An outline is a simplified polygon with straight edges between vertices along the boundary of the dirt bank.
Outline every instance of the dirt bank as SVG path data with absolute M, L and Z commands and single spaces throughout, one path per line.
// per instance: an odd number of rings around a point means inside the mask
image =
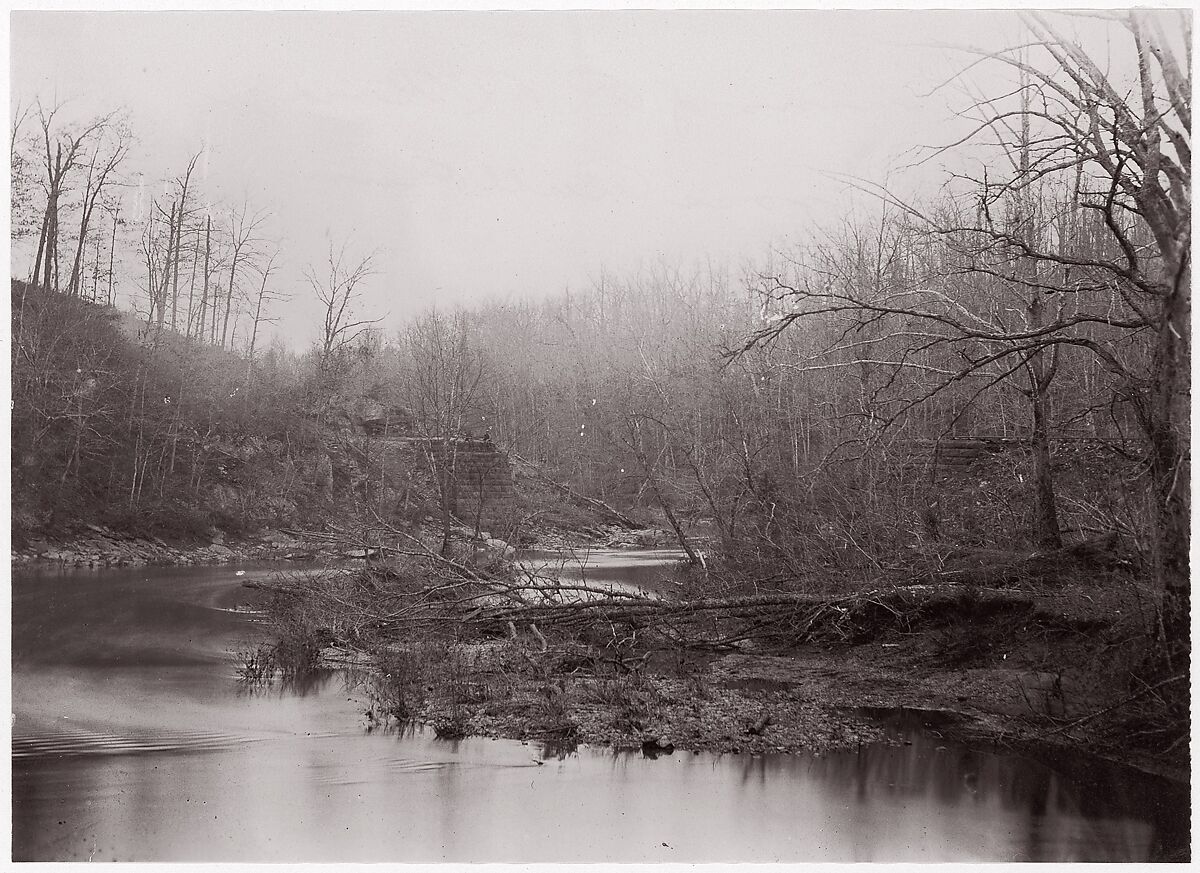
M 364 718 L 424 721 L 444 736 L 484 735 L 662 750 L 673 748 L 748 753 L 826 751 L 883 739 L 868 710 L 906 708 L 938 713 L 944 730 L 957 737 L 1053 753 L 1071 749 L 1181 781 L 1189 777 L 1187 666 L 1156 661 L 1156 594 L 1137 567 L 1106 544 L 1081 544 L 1059 552 L 996 556 L 918 577 L 876 581 L 871 587 L 829 586 L 825 593 L 795 586 L 766 590 L 728 582 L 684 580 L 666 596 L 614 592 L 532 577 L 501 559 L 482 566 L 466 554 L 449 559 L 414 539 L 406 551 L 352 573 L 333 573 L 272 583 L 269 611 L 282 639 L 275 663 L 288 669 L 311 669 L 315 654 L 336 648 L 371 675 L 375 702 Z
M 58 564 L 62 566 L 95 568 L 152 565 L 202 565 L 267 560 L 334 560 L 350 556 L 325 544 L 305 541 L 289 534 L 268 530 L 237 539 L 218 534 L 207 540 L 169 541 L 155 537 L 138 537 L 100 525 L 89 524 L 54 536 L 31 537 L 11 552 L 13 566 L 40 563 Z
M 1120 681 L 1138 658 L 1138 636 L 1144 617 L 1136 605 L 1142 594 L 1132 587 L 1061 586 L 1053 590 L 1027 591 L 1007 609 L 962 606 L 960 611 L 854 630 L 854 639 L 835 639 L 770 650 L 747 644 L 719 652 L 635 645 L 605 647 L 525 628 L 511 637 L 389 645 L 356 652 L 326 650 L 326 663 L 365 667 L 371 673 L 374 705 L 364 716 L 368 721 L 415 719 L 447 737 L 477 735 L 645 749 L 648 753 L 693 749 L 733 753 L 819 753 L 887 740 L 875 714 L 900 709 L 928 712 L 942 735 L 975 744 L 993 744 L 1057 760 L 1066 755 L 1097 757 L 1181 782 L 1190 778 L 1186 734 L 1164 717 L 1154 693 L 1143 694 Z
M 930 713 L 944 736 L 975 744 L 993 744 L 1054 758 L 1061 751 L 1080 752 L 1179 781 L 1188 780 L 1187 755 L 1123 741 L 1119 726 L 1097 719 L 1072 724 L 1095 710 L 1094 695 L 1084 696 L 1079 680 L 998 655 L 999 663 L 956 666 L 940 663 L 938 636 L 912 633 L 908 637 L 853 645 L 805 646 L 784 654 L 741 652 L 705 657 L 667 654 L 650 659 L 644 671 L 626 674 L 593 671 L 572 661 L 571 651 L 538 653 L 518 642 L 498 641 L 457 646 L 443 657 L 442 669 L 424 674 L 422 688 L 404 687 L 406 671 L 394 654 L 356 663 L 378 665 L 375 706 L 363 715 L 370 721 L 398 715 L 426 723 L 445 736 L 477 735 L 660 750 L 701 750 L 735 753 L 821 753 L 887 739 L 874 713 L 902 708 Z M 345 664 L 343 656 L 334 655 L 328 664 Z

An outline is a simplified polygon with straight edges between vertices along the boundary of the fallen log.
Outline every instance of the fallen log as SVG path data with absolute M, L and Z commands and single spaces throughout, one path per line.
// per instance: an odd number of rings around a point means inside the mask
M 646 629 L 667 645 L 727 646 L 755 641 L 787 646 L 819 639 L 850 642 L 868 639 L 894 628 L 907 632 L 922 624 L 971 621 L 1007 611 L 1033 609 L 1033 596 L 1019 589 L 958 584 L 952 581 L 877 587 L 836 596 L 781 592 L 745 596 L 669 599 L 528 576 L 485 575 L 412 542 L 413 548 L 382 548 L 418 561 L 402 574 L 385 565 L 312 576 L 300 575 L 267 584 L 252 581 L 251 586 L 283 594 L 303 612 L 324 616 L 323 623 L 354 640 L 364 633 L 385 641 L 423 632 L 443 633 L 459 627 L 487 636 L 505 636 L 517 631 L 533 637 L 543 649 L 557 638 L 588 634 L 599 628 L 626 627 L 636 632 Z
M 971 584 L 995 587 L 1003 587 L 1032 582 L 1051 583 L 1068 578 L 1093 578 L 1096 572 L 1114 567 L 1121 562 L 1116 533 L 1074 543 L 1059 549 L 1029 552 L 1022 554 L 987 552 L 951 556 L 950 561 L 959 565 L 945 570 L 923 574 L 913 578 L 912 582 Z
M 839 597 L 797 594 L 779 594 L 677 601 L 592 600 L 567 603 L 515 605 L 479 612 L 471 621 L 493 634 L 502 626 L 526 626 L 536 622 L 544 629 L 576 630 L 608 624 L 623 624 L 638 628 L 672 628 L 676 631 L 688 625 L 704 624 L 714 631 L 703 636 L 704 642 L 745 640 L 758 636 L 785 636 L 797 644 L 824 635 L 842 639 L 870 636 L 893 626 L 910 627 L 922 620 L 953 616 L 987 615 L 1008 610 L 1027 610 L 1033 607 L 1033 597 L 1010 589 L 972 588 L 955 585 L 911 585 L 866 591 Z

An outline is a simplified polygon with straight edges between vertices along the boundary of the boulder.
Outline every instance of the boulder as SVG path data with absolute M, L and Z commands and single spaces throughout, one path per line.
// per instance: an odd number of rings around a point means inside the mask
M 386 411 L 382 403 L 372 398 L 365 397 L 359 399 L 354 406 L 352 418 L 359 428 L 365 432 L 374 434 L 383 432 L 388 418 Z

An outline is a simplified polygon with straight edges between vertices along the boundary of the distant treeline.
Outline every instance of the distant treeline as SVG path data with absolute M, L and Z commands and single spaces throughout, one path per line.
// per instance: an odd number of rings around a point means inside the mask
M 303 479 L 285 473 L 307 451 L 325 452 L 333 439 L 379 439 L 348 426 L 346 411 L 369 405 L 410 432 L 437 439 L 480 432 L 580 491 L 620 506 L 654 506 L 694 557 L 695 529 L 708 527 L 730 565 L 766 574 L 877 568 L 904 549 L 935 543 L 1056 547 L 1065 539 L 1115 530 L 1146 557 L 1174 621 L 1187 614 L 1190 489 L 1190 69 L 1163 34 L 1163 17 L 1121 13 L 1112 17 L 1113 51 L 1127 51 L 1131 82 L 1114 80 L 1045 15 L 1027 16 L 1036 44 L 985 59 L 1012 74 L 1013 88 L 972 105 L 967 113 L 993 156 L 973 178 L 959 174 L 933 196 L 912 202 L 864 185 L 878 207 L 857 217 L 832 218 L 821 232 L 749 270 L 747 281 L 668 268 L 596 281 L 586 293 L 424 315 L 390 336 L 353 312 L 374 264 L 333 250 L 305 275 L 325 314 L 318 344 L 306 354 L 254 348 L 271 292 L 272 249 L 260 233 L 265 216 L 246 207 L 226 212 L 221 226 L 191 180 L 195 157 L 144 217 L 139 325 L 82 300 L 111 296 L 113 252 L 99 232 L 108 183 L 127 150 L 125 127 L 113 116 L 84 128 L 62 127 L 39 105 L 37 148 L 13 148 L 15 232 L 36 235 L 35 285 L 13 284 L 14 494 L 21 523 L 44 524 L 64 514 L 157 512 L 219 505 L 203 495 L 233 469 L 228 460 L 249 439 L 272 445 L 252 506 L 220 502 L 229 523 L 264 519 L 308 504 Z M 980 433 L 1022 437 L 1027 450 L 992 459 L 971 482 L 939 475 L 917 447 L 946 436 Z

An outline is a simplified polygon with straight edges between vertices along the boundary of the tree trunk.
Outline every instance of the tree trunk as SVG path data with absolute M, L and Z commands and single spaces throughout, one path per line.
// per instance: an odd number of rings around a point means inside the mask
M 1062 548 L 1062 537 L 1057 514 L 1055 490 L 1051 462 L 1045 395 L 1040 387 L 1035 387 L 1030 397 L 1033 415 L 1032 452 L 1034 463 L 1034 511 L 1033 526 L 1034 540 L 1040 548 L 1057 549 Z
M 1158 375 L 1150 412 L 1151 432 L 1149 436 L 1157 509 L 1157 526 L 1155 567 L 1163 598 L 1161 631 L 1165 639 L 1168 664 L 1178 660 L 1186 664 L 1190 645 L 1190 583 L 1189 568 L 1190 522 L 1190 263 L 1185 250 L 1174 288 L 1166 303 L 1156 351 L 1156 371 Z
M 179 294 L 179 265 L 181 249 L 181 242 L 183 207 L 181 202 L 179 212 L 176 218 L 176 226 L 175 235 L 176 241 L 172 262 L 168 263 L 168 272 L 172 272 L 172 263 L 173 269 L 171 308 L 171 328 L 173 332 L 177 331 L 178 302 Z
M 149 239 L 152 229 L 152 225 L 143 243 L 143 252 L 145 256 L 145 263 L 147 270 L 147 287 L 148 298 L 147 329 L 153 325 L 155 313 L 157 306 L 155 273 L 152 254 L 152 245 Z
M 162 297 L 164 310 L 166 302 L 168 288 L 171 283 L 173 265 L 177 264 L 179 244 L 179 228 L 181 224 L 181 211 L 173 202 L 169 231 L 167 256 L 164 265 Z M 173 332 L 176 328 L 177 320 L 177 284 L 174 293 L 171 298 L 171 328 Z M 160 320 L 160 329 L 162 324 Z
M 451 441 L 448 437 L 442 439 L 443 451 L 441 460 L 438 466 L 440 499 L 441 506 L 442 538 L 440 553 L 444 558 L 449 552 L 452 521 L 451 510 L 451 505 L 453 501 L 454 471 L 454 454 L 451 449 Z
M 1053 549 L 1062 548 L 1062 537 L 1058 519 L 1049 443 L 1049 422 L 1047 394 L 1057 369 L 1057 349 L 1047 365 L 1045 349 L 1035 349 L 1025 364 L 1030 384 L 1028 395 L 1032 410 L 1032 448 L 1034 464 L 1033 489 L 1033 539 L 1039 547 Z M 1022 89 L 1020 176 L 1022 186 L 1015 196 L 1017 234 L 1030 249 L 1035 247 L 1034 219 L 1036 211 L 1030 186 L 1030 132 L 1027 88 Z M 1046 322 L 1041 288 L 1037 288 L 1038 264 L 1033 258 L 1021 257 L 1020 271 L 1028 281 L 1027 312 L 1029 328 L 1034 331 L 1041 330 Z M 1023 76 L 1022 85 L 1028 85 L 1027 78 Z
M 48 200 L 46 223 L 47 227 L 46 240 L 46 250 L 42 265 L 43 271 L 42 286 L 45 291 L 49 291 L 52 287 L 51 282 L 53 251 L 56 247 L 57 229 L 56 215 L 57 211 L 57 192 L 52 190 Z
M 173 263 L 172 298 L 172 330 L 177 332 L 177 316 L 179 292 L 179 269 L 182 247 L 182 235 L 190 177 L 197 160 L 194 156 L 180 185 L 180 194 L 175 233 L 176 242 Z M 172 264 L 168 262 L 168 271 L 172 270 Z
M 262 281 L 258 295 L 252 326 L 252 332 L 247 355 L 246 383 L 248 384 L 252 371 L 258 330 L 262 316 L 263 303 L 266 292 L 266 286 L 271 273 L 272 264 L 268 264 L 263 273 Z
M 208 216 L 206 221 L 205 240 L 203 284 L 200 306 L 200 323 L 197 335 L 202 342 L 206 341 L 205 333 L 207 309 L 209 302 L 210 263 L 211 247 L 211 216 Z
M 90 294 L 90 298 L 93 303 L 97 300 L 98 292 L 98 286 L 100 271 L 101 245 L 101 237 L 97 233 L 95 243 L 95 248 L 93 260 L 93 267 L 92 286 Z
M 50 163 L 49 147 L 47 143 L 47 158 L 48 181 L 44 247 L 39 247 L 41 267 L 43 271 L 42 288 L 48 292 L 51 288 L 51 276 L 53 253 L 57 246 L 57 214 L 59 190 L 62 178 L 61 165 L 61 144 L 58 145 L 53 165 Z
M 58 220 L 57 203 L 53 220 L 52 246 L 51 251 L 53 261 L 54 283 L 54 289 L 56 293 L 61 293 L 60 268 L 58 237 Z
M 50 212 L 50 201 L 48 200 L 39 235 L 39 241 L 33 269 L 31 275 L 31 283 L 37 284 L 39 280 L 43 257 L 48 237 L 49 220 Z
M 157 306 L 157 316 L 156 321 L 157 329 L 160 333 L 165 324 L 167 295 L 170 276 L 171 262 L 175 240 L 175 218 L 176 204 L 173 203 L 170 218 L 168 237 L 168 245 L 162 268 L 162 274 L 156 302 Z
M 700 563 L 700 559 L 687 538 L 674 512 L 670 501 L 660 487 L 652 465 L 639 442 L 640 434 L 640 428 L 636 425 L 631 428 L 633 432 L 630 446 L 641 467 L 646 478 L 646 482 L 655 496 L 675 534 L 681 548 L 685 553 L 690 564 Z
M 113 306 L 113 293 L 115 250 L 115 241 L 117 229 L 119 221 L 119 208 L 114 212 L 113 219 L 113 226 L 111 243 L 110 248 L 110 257 L 108 279 L 107 306 Z
M 235 246 L 231 265 L 230 282 L 227 292 L 226 299 L 226 303 L 221 338 L 221 347 L 224 348 L 226 343 L 228 332 L 229 323 L 232 306 L 232 297 L 234 290 L 234 285 L 239 254 L 239 248 Z
M 94 155 L 89 170 L 80 211 L 80 224 L 79 233 L 68 285 L 68 291 L 71 296 L 81 296 L 81 280 L 84 247 L 86 243 L 87 230 L 94 202 L 92 187 L 95 164 Z
M 191 338 L 194 325 L 194 294 L 196 282 L 196 275 L 199 258 L 199 250 L 200 230 L 197 226 L 197 236 L 196 245 L 193 252 L 193 264 L 189 286 L 189 290 L 186 321 L 186 337 Z

